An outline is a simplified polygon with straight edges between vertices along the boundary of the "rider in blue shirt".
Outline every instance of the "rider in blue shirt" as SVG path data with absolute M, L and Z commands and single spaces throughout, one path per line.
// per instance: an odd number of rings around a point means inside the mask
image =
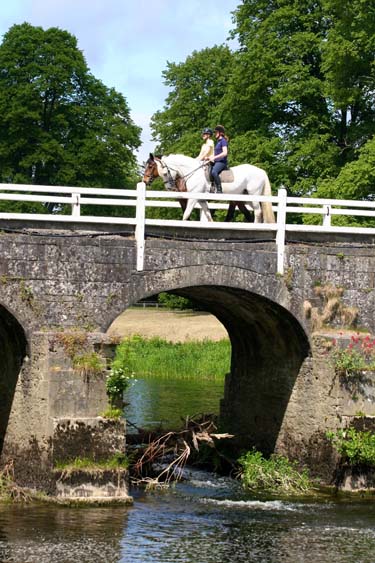
M 228 167 L 228 161 L 227 157 L 228 153 L 228 143 L 227 139 L 225 135 L 225 128 L 221 125 L 217 125 L 214 130 L 215 137 L 217 141 L 214 151 L 214 155 L 209 159 L 213 164 L 211 172 L 216 188 L 216 193 L 222 193 L 222 189 L 221 180 L 219 175 L 222 171 Z

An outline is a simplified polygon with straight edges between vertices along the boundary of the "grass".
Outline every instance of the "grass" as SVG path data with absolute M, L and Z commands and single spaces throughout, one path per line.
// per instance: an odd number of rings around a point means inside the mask
M 58 471 L 71 472 L 78 470 L 96 471 L 101 469 L 101 471 L 119 469 L 127 469 L 129 465 L 129 461 L 125 454 L 118 454 L 106 460 L 100 460 L 96 461 L 89 458 L 75 458 L 74 460 L 64 461 L 55 461 L 54 469 Z
M 137 377 L 144 377 L 151 376 L 169 378 L 167 377 L 188 378 L 218 378 L 223 379 L 225 375 L 230 369 L 231 346 L 229 340 L 225 339 L 218 341 L 205 340 L 173 343 L 157 337 L 147 339 L 137 335 L 125 339 L 117 348 L 115 361 L 117 366 L 121 364 Z
M 306 470 L 299 471 L 295 463 L 290 461 L 286 457 L 276 454 L 272 454 L 269 459 L 265 459 L 260 451 L 252 450 L 243 455 L 238 461 L 242 468 L 241 476 L 243 485 L 246 490 L 257 491 L 274 492 L 292 494 L 305 493 L 309 491 L 312 487 L 311 483 Z

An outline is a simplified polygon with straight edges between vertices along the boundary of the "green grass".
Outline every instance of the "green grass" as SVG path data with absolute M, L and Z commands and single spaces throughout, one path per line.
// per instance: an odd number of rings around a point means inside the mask
M 96 461 L 89 458 L 75 458 L 74 460 L 64 461 L 56 461 L 54 466 L 55 470 L 62 471 L 87 470 L 102 470 L 123 469 L 127 469 L 129 465 L 129 461 L 125 454 L 116 454 L 109 459 Z
M 178 343 L 173 343 L 157 337 L 148 339 L 136 335 L 125 339 L 116 349 L 115 365 L 126 367 L 137 377 L 153 376 L 157 377 L 196 378 L 218 378 L 223 379 L 225 375 L 230 369 L 231 346 L 229 340 L 225 339 L 218 341 L 207 340 Z
M 299 471 L 295 462 L 289 461 L 286 457 L 276 454 L 272 454 L 269 459 L 265 459 L 260 451 L 252 450 L 243 455 L 238 461 L 242 467 L 242 472 L 241 476 L 243 485 L 245 489 L 255 491 L 278 492 L 295 494 L 308 492 L 312 487 L 309 477 L 306 470 Z

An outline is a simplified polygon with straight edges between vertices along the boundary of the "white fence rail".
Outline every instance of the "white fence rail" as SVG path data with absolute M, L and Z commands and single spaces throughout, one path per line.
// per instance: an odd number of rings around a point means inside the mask
M 277 272 L 284 274 L 284 253 L 286 232 L 312 232 L 375 235 L 375 227 L 340 227 L 331 225 L 332 215 L 350 216 L 375 217 L 375 201 L 363 201 L 288 197 L 285 189 L 279 189 L 277 196 L 264 196 L 204 194 L 196 194 L 146 190 L 145 183 L 139 182 L 136 190 L 106 189 L 78 187 L 23 185 L 13 184 L 0 184 L 0 201 L 35 202 L 54 205 L 54 213 L 23 213 L 0 212 L 0 220 L 23 221 L 28 226 L 34 222 L 64 222 L 80 224 L 92 224 L 125 225 L 134 226 L 137 246 L 137 270 L 143 270 L 146 226 L 168 226 L 195 229 L 256 231 L 268 231 L 275 232 L 275 242 L 277 246 Z M 240 201 L 246 203 L 252 201 L 270 201 L 277 218 L 276 223 L 207 222 L 203 220 L 199 221 L 189 221 L 161 219 L 150 219 L 146 217 L 146 207 L 179 208 L 181 199 L 207 200 L 210 209 L 228 209 L 228 202 Z M 87 212 L 87 206 L 136 207 L 131 217 L 102 216 L 81 214 L 82 204 Z M 312 225 L 288 223 L 288 217 L 294 214 L 313 214 L 322 216 L 321 225 Z M 66 204 L 70 207 L 71 211 L 68 215 Z

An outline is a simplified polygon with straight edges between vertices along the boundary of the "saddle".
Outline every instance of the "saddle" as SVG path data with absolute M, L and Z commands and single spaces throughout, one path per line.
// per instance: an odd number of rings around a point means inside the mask
M 230 168 L 222 171 L 220 174 L 221 181 L 224 183 L 230 183 L 234 181 L 234 176 L 232 171 Z M 208 166 L 204 168 L 205 175 L 207 182 L 212 182 L 213 180 L 211 176 L 211 166 Z

